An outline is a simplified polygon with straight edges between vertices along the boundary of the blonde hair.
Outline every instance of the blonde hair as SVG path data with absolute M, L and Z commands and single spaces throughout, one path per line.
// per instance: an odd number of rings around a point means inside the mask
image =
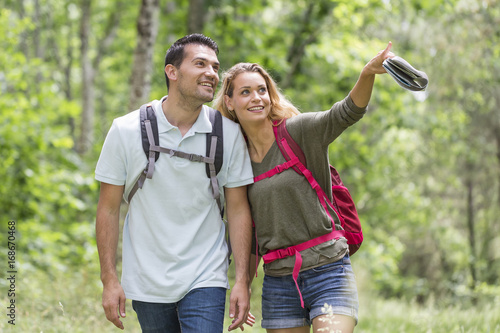
M 223 78 L 222 86 L 219 90 L 212 106 L 223 114 L 222 115 L 238 123 L 238 120 L 235 111 L 228 109 L 224 100 L 224 96 L 233 97 L 234 87 L 233 81 L 240 74 L 248 72 L 257 72 L 263 77 L 266 83 L 271 103 L 271 110 L 269 114 L 270 120 L 281 120 L 286 118 L 290 118 L 300 113 L 296 107 L 285 97 L 283 95 L 275 82 L 266 70 L 259 65 L 254 63 L 238 63 L 224 73 Z

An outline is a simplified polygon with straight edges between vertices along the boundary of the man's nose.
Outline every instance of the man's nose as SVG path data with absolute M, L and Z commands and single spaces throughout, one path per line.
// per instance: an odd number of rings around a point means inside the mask
M 207 68 L 206 75 L 210 77 L 214 77 L 218 79 L 218 73 L 214 68 L 213 66 L 207 66 Z

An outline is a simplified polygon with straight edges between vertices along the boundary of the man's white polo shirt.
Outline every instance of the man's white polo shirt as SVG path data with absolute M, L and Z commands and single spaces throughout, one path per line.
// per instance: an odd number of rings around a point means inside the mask
M 153 179 L 146 179 L 143 188 L 138 190 L 131 201 L 123 229 L 123 262 L 121 282 L 127 298 L 147 302 L 170 303 L 180 301 L 191 289 L 203 287 L 229 287 L 227 277 L 227 245 L 225 239 L 225 229 L 216 203 L 211 194 L 210 181 L 206 174 L 205 164 L 162 154 L 155 164 Z M 147 164 L 142 145 L 138 109 L 122 117 L 115 119 L 105 140 L 94 176 L 98 181 L 115 185 L 125 185 L 124 198 L 125 201 L 136 180 Z M 250 160 L 244 139 L 237 124 L 223 117 L 224 145 L 223 164 L 218 176 L 222 200 L 224 187 L 232 188 L 252 184 L 253 176 Z M 160 146 L 206 156 L 206 133 L 211 132 L 211 124 L 208 117 L 208 107 L 204 106 L 200 115 L 192 127 L 183 137 L 177 127 L 170 125 L 162 110 L 160 101 L 156 100 L 151 103 L 158 121 Z

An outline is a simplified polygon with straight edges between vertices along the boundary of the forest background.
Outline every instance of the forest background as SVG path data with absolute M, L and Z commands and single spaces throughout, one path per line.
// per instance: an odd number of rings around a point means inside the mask
M 94 227 L 99 188 L 93 174 L 102 144 L 113 119 L 139 107 L 142 103 L 166 95 L 163 71 L 164 54 L 169 45 L 187 33 L 202 32 L 217 41 L 221 50 L 219 57 L 223 70 L 240 61 L 257 62 L 269 69 L 285 94 L 304 112 L 325 110 L 348 94 L 363 66 L 392 40 L 392 51 L 428 74 L 430 81 L 427 91 L 414 94 L 399 87 L 388 75 L 378 76 L 367 116 L 330 145 L 331 162 L 337 167 L 356 201 L 362 222 L 365 241 L 353 259 L 360 295 L 360 321 L 356 332 L 500 332 L 500 3 L 495 0 L 322 0 L 311 1 L 267 0 L 0 0 L 0 243 L 2 247 L 0 266 L 0 331 L 29 332 L 117 332 L 106 320 L 100 304 L 101 287 Z M 252 310 L 259 322 L 245 331 L 260 332 L 260 289 L 262 273 L 253 284 Z M 140 331 L 129 301 L 125 326 L 128 332 Z

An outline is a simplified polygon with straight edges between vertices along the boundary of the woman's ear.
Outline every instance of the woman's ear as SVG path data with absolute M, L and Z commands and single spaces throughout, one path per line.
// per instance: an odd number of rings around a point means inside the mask
M 224 101 L 226 106 L 228 110 L 234 110 L 232 102 L 232 100 L 228 95 L 224 95 Z
M 170 81 L 176 81 L 177 79 L 177 68 L 171 64 L 169 64 L 165 66 L 165 69 L 164 69 L 167 76 Z

